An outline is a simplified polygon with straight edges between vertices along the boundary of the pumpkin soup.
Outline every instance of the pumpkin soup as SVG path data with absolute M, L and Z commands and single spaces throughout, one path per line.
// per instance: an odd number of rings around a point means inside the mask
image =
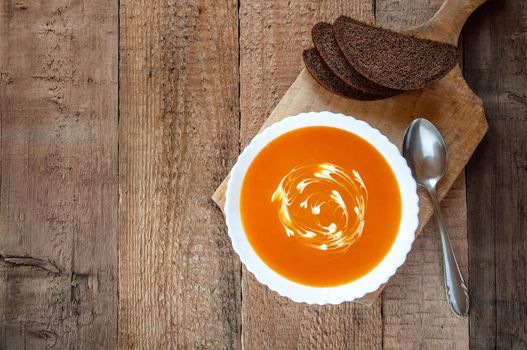
M 260 258 L 274 271 L 295 282 L 313 286 L 336 286 L 356 280 L 374 268 L 388 252 L 397 235 L 401 217 L 401 199 L 397 181 L 389 165 L 380 153 L 369 143 L 355 134 L 333 127 L 314 126 L 297 129 L 280 136 L 264 147 L 249 166 L 242 184 L 240 203 L 241 218 L 249 242 Z

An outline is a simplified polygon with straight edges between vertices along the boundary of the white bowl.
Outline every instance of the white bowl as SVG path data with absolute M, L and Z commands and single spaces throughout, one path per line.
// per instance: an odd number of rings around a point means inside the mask
M 289 297 L 292 301 L 313 304 L 335 304 L 356 299 L 376 290 L 389 279 L 404 262 L 414 240 L 418 222 L 418 199 L 415 182 L 405 160 L 394 145 L 385 136 L 365 122 L 348 116 L 324 111 L 320 112 L 303 113 L 296 116 L 288 117 L 268 127 L 253 139 L 240 155 L 231 173 L 226 194 L 225 214 L 228 231 L 234 249 L 249 271 L 253 273 L 257 280 L 283 296 Z M 319 287 L 303 285 L 290 280 L 271 269 L 257 254 L 248 240 L 242 224 L 240 209 L 240 194 L 246 171 L 257 154 L 272 140 L 290 131 L 309 126 L 327 126 L 341 129 L 356 134 L 371 144 L 385 159 L 390 166 L 395 176 L 400 190 L 402 207 L 400 227 L 395 240 L 387 254 L 379 264 L 365 275 L 349 283 L 330 287 Z

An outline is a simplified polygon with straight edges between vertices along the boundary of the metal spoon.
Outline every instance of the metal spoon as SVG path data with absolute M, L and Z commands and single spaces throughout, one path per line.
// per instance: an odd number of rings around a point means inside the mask
M 426 188 L 430 195 L 435 211 L 435 216 L 439 227 L 443 256 L 446 295 L 452 311 L 458 316 L 468 316 L 469 302 L 468 290 L 465 284 L 451 246 L 443 221 L 436 192 L 436 186 L 446 172 L 448 160 L 446 144 L 440 132 L 426 119 L 420 118 L 414 120 L 406 130 L 403 142 L 403 155 L 412 171 L 414 177 L 417 183 Z

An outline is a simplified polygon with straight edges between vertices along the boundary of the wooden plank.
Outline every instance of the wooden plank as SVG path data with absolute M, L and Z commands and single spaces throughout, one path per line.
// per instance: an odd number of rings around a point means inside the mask
M 216 185 L 226 175 L 238 152 L 239 122 L 237 0 L 209 1 L 120 1 L 120 139 L 119 143 L 120 189 L 120 256 L 119 347 L 124 348 L 160 349 L 165 348 L 240 348 L 241 306 L 240 265 L 231 248 L 221 214 L 209 198 Z
M 332 20 L 341 14 L 346 14 L 369 21 L 373 20 L 373 10 L 371 1 L 305 1 L 295 0 L 287 2 L 281 1 L 260 1 L 242 0 L 240 10 L 240 52 L 241 61 L 240 72 L 241 94 L 241 145 L 245 146 L 250 139 L 255 135 L 273 108 L 303 68 L 301 51 L 311 45 L 310 31 L 313 24 L 321 20 Z M 312 306 L 294 303 L 259 284 L 249 272 L 244 269 L 243 276 L 242 334 L 243 345 L 248 349 L 286 349 L 349 348 L 378 349 L 382 346 L 382 326 L 380 302 L 375 303 L 372 307 L 348 303 L 336 306 Z
M 476 348 L 521 349 L 527 348 L 527 277 L 526 273 L 527 259 L 526 255 L 527 209 L 527 63 L 524 56 L 527 51 L 526 25 L 527 7 L 524 2 L 505 1 L 487 3 L 467 24 L 465 31 L 465 74 L 469 83 L 484 101 L 490 127 L 488 135 L 480 147 L 475 157 L 469 164 L 467 172 L 471 280 L 472 292 L 472 312 L 470 318 L 470 346 Z
M 91 1 L 86 3 L 66 0 L 34 1 L 5 1 L 0 1 L 0 318 L 0 349 L 76 349 L 115 348 L 117 338 L 117 205 L 118 201 L 117 122 L 117 1 Z
M 446 300 L 439 236 L 435 222 L 431 221 L 425 228 L 415 243 L 404 265 L 388 283 L 382 294 L 382 305 L 384 330 L 383 342 L 385 349 L 468 349 L 469 337 L 468 319 L 458 318 L 452 313 Z M 468 253 L 465 180 L 462 173 L 441 203 L 445 220 L 445 224 L 464 277 L 468 277 Z
M 455 317 L 451 311 L 446 300 L 439 237 L 436 224 L 433 220 L 425 228 L 414 244 L 405 264 L 387 285 L 382 295 L 384 332 L 383 341 L 385 349 L 414 349 L 418 348 L 443 349 L 462 349 L 468 347 L 469 333 L 467 320 Z M 468 280 L 468 260 L 466 208 L 466 195 L 464 177 L 462 173 L 445 197 L 442 203 L 447 229 L 459 264 L 464 276 Z M 395 29 L 402 29 L 422 24 L 432 16 L 442 4 L 443 0 L 412 1 L 376 0 L 376 20 L 378 24 Z
M 304 67 L 301 54 L 303 49 L 312 46 L 311 35 L 311 28 L 317 21 L 327 21 L 331 22 L 340 15 L 347 15 L 367 21 L 373 22 L 373 4 L 371 0 L 336 1 L 294 0 L 287 3 L 276 0 L 263 3 L 255 0 L 241 0 L 240 5 L 240 73 L 241 95 L 241 144 L 243 148 L 255 136 L 284 94 L 295 80 L 300 72 Z
M 424 23 L 432 17 L 446 0 L 422 0 L 418 1 L 404 0 L 375 0 L 375 19 L 377 24 L 383 27 L 395 30 L 402 30 L 418 26 Z

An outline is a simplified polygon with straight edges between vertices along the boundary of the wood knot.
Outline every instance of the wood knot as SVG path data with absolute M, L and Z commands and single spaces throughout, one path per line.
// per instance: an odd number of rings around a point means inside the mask
M 28 9 L 28 6 L 25 4 L 20 2 L 16 2 L 18 3 L 15 3 L 15 8 L 18 10 L 24 10 Z

